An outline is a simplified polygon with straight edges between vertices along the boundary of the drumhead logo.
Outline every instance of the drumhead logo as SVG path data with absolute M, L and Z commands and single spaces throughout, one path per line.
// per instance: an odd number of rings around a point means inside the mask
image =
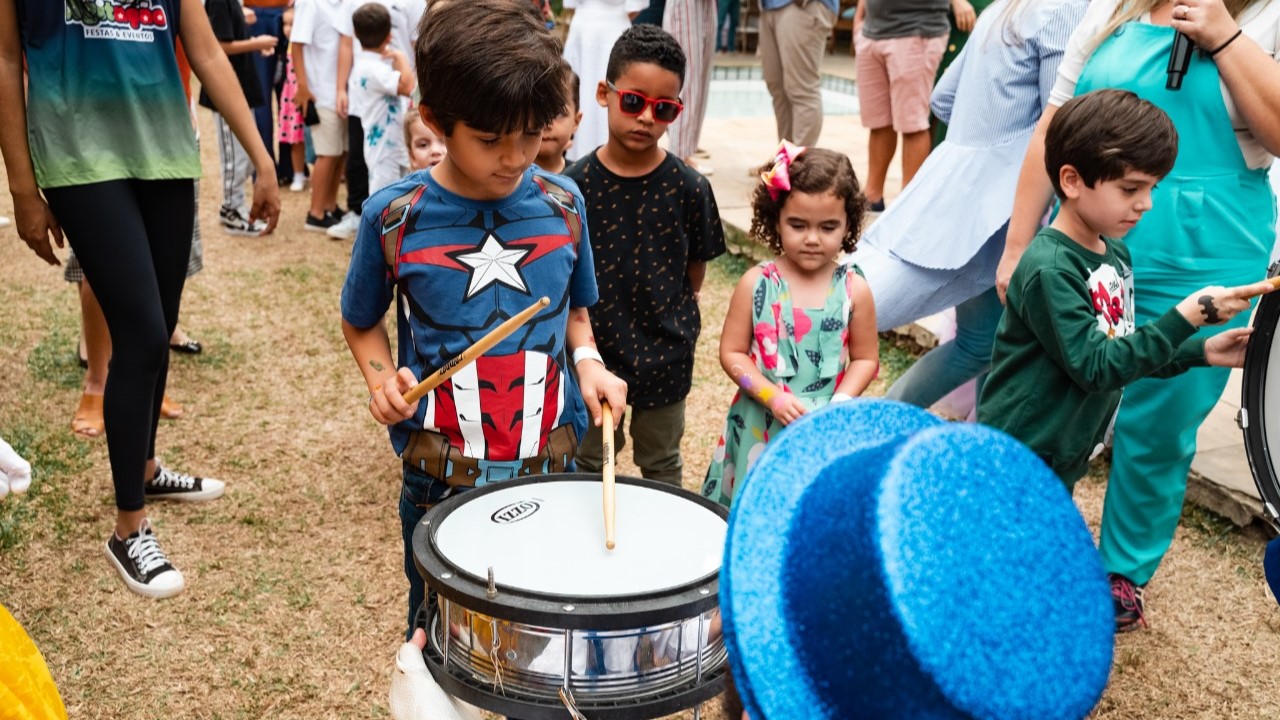
M 526 519 L 539 510 L 541 506 L 540 502 L 533 500 L 524 500 L 509 504 L 500 508 L 491 515 L 491 522 L 504 525 L 514 523 Z

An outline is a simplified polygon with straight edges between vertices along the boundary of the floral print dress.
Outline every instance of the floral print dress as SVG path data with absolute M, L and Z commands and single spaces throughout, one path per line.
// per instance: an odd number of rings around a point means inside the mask
M 862 273 L 855 265 L 840 265 L 834 271 L 824 307 L 807 309 L 793 307 L 789 288 L 773 261 L 760 264 L 761 276 L 754 287 L 752 315 L 753 335 L 749 354 L 757 369 L 770 381 L 796 396 L 810 412 L 827 404 L 842 377 L 847 361 L 848 322 L 852 308 L 851 291 L 853 273 Z M 702 495 L 728 506 L 737 484 L 745 477 L 772 437 L 786 428 L 763 405 L 740 390 L 735 395 L 702 488 Z

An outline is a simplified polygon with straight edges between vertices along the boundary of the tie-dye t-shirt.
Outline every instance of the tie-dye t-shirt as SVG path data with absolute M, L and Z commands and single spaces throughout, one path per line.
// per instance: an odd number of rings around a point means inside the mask
M 45 188 L 78 185 L 128 178 L 147 180 L 197 178 L 202 173 L 174 48 L 180 16 L 180 0 L 17 0 L 18 21 L 29 74 L 28 137 L 38 185 Z

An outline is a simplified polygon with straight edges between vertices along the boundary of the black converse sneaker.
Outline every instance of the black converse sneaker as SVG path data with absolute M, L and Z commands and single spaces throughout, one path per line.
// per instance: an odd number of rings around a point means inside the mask
M 176 472 L 157 466 L 156 476 L 144 483 L 145 497 L 148 501 L 157 500 L 188 501 L 202 501 L 216 499 L 224 493 L 225 485 L 222 481 L 209 478 L 202 478 Z
M 259 236 L 266 229 L 266 224 L 260 221 L 251 221 L 246 218 L 236 209 L 224 207 L 220 209 L 220 220 L 224 230 L 228 234 L 242 236 Z
M 149 519 L 144 519 L 140 529 L 120 540 L 113 531 L 105 546 L 105 553 L 130 591 L 144 596 L 157 599 L 174 596 L 183 590 L 185 584 L 182 574 L 172 566 L 160 548 L 151 527 Z

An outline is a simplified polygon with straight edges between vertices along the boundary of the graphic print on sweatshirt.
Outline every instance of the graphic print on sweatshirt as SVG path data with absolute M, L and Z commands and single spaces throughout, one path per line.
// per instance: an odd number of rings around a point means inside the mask
M 1127 266 L 1118 271 L 1112 264 L 1104 263 L 1090 273 L 1087 282 L 1094 310 L 1097 315 L 1098 330 L 1111 338 L 1127 336 L 1134 331 L 1133 278 L 1132 272 Z

